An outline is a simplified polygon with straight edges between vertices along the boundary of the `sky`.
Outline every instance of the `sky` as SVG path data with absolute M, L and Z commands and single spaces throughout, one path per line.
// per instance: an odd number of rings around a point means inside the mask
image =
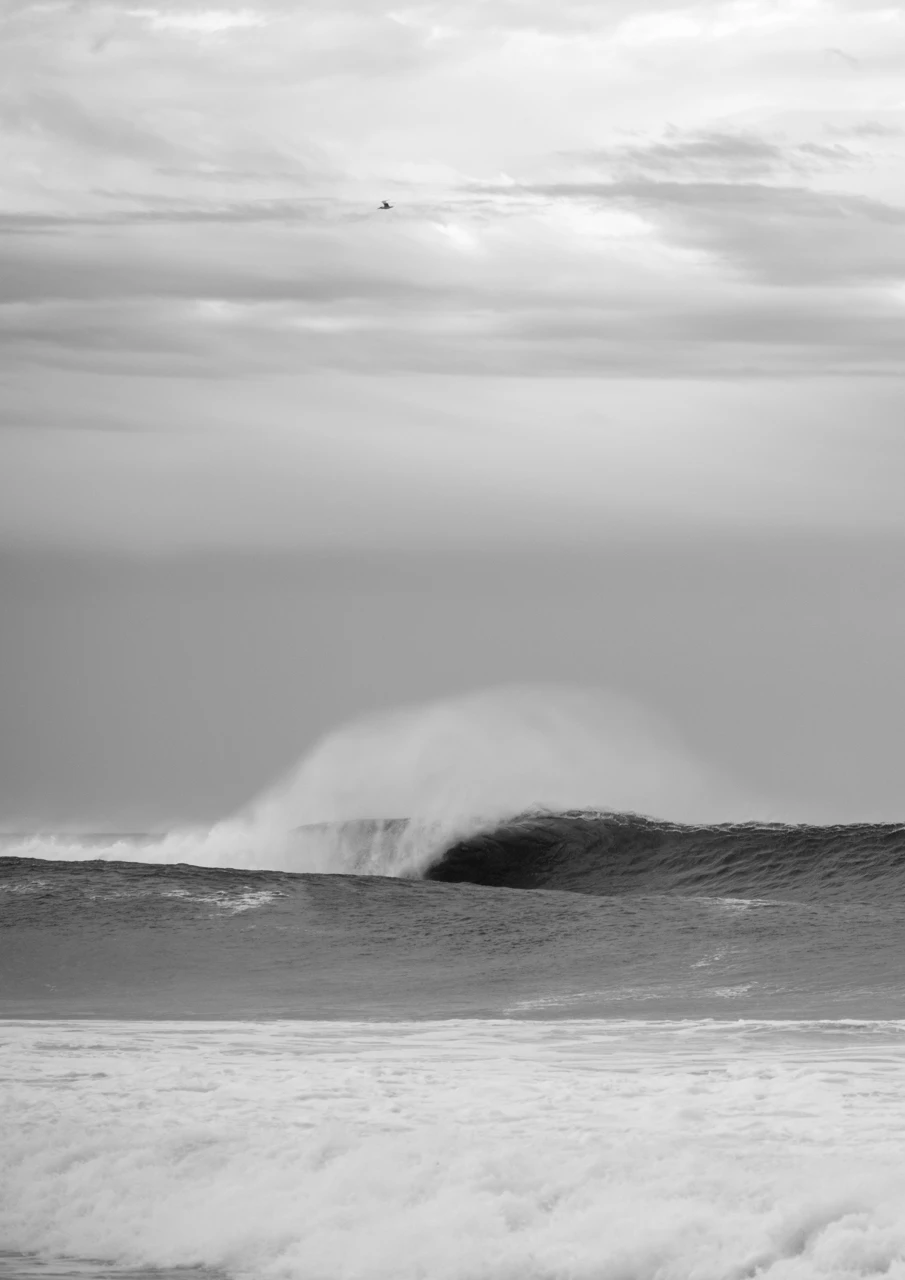
M 388 5 L 367 0 L 217 4 L 7 0 L 0 13 L 0 746 L 0 823 L 150 824 L 217 816 L 261 788 L 339 719 L 515 679 L 612 687 L 668 719 L 696 753 L 726 769 L 776 817 L 901 818 L 905 513 L 900 497 L 905 466 L 905 3 L 876 0 L 464 0 Z

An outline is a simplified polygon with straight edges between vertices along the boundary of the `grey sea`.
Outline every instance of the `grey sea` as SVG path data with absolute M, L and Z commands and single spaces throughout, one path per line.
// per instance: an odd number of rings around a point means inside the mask
M 127 1276 L 277 1280 L 707 1280 L 905 1275 L 905 836 L 902 826 L 673 825 L 616 813 L 533 813 L 447 843 L 427 865 L 405 874 L 311 873 L 162 862 L 153 837 L 8 837 L 0 864 L 0 1275 L 15 1280 L 122 1280 Z M 353 824 L 337 836 L 353 846 L 402 838 L 406 823 Z

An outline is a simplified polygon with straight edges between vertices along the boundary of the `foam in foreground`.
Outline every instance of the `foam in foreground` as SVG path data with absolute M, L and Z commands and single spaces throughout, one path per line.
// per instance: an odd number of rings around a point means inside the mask
M 113 1261 L 122 1266 L 210 1266 L 230 1276 L 274 1280 L 736 1280 L 757 1275 L 776 1280 L 905 1275 L 905 1109 L 905 1023 L 772 1024 L 450 1023 L 417 1025 L 331 1024 L 5 1024 L 0 1032 L 7 1096 L 0 1123 L 0 1234 L 10 1250 Z

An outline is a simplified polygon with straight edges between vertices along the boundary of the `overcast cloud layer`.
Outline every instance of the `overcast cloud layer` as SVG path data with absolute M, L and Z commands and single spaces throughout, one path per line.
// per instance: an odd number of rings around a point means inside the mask
M 884 0 L 742 0 L 689 4 L 658 0 L 419 2 L 195 4 L 6 2 L 0 44 L 0 114 L 5 156 L 2 257 L 4 358 L 83 368 L 184 372 L 316 368 L 534 373 L 883 371 L 899 367 L 905 329 L 905 5 Z M 389 216 L 375 212 L 382 197 L 397 205 Z
M 368 0 L 127 3 L 123 0 L 6 0 L 0 19 L 0 475 L 0 539 L 148 548 L 462 538 L 462 503 L 473 509 L 470 538 L 585 535 L 627 518 L 734 523 L 899 526 L 903 521 L 889 479 L 901 459 L 902 355 L 905 345 L 905 5 L 899 0 L 457 0 L 389 5 Z

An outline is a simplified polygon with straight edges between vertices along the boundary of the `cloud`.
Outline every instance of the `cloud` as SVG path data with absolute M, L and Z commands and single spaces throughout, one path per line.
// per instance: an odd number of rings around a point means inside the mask
M 563 158 L 567 161 L 621 178 L 651 176 L 688 180 L 749 180 L 754 177 L 847 167 L 858 162 L 860 157 L 850 149 L 838 144 L 823 144 L 811 141 L 795 144 L 744 131 L 701 130 L 684 133 L 672 128 L 662 138 L 616 145 Z
M 417 0 L 388 10 L 368 0 L 250 0 L 60 3 L 10 0 L 0 21 L 0 130 L 6 155 L 0 234 L 0 311 L 5 363 L 184 372 L 186 368 L 232 379 L 254 369 L 334 368 L 498 373 L 803 374 L 828 369 L 897 371 L 905 248 L 901 193 L 905 167 L 901 113 L 890 108 L 901 81 L 901 5 L 808 3 L 563 0 Z M 823 52 L 839 48 L 871 70 L 868 82 Z M 375 206 L 385 197 L 397 206 L 385 217 Z
M 859 196 L 752 182 L 710 182 L 637 179 L 607 182 L 550 183 L 521 188 L 522 193 L 553 201 L 582 201 L 594 206 L 624 206 L 641 211 L 656 222 L 676 243 L 719 255 L 774 284 L 880 280 L 897 281 L 905 275 L 905 207 Z
M 843 136 L 859 138 L 898 138 L 905 135 L 905 124 L 887 122 L 875 120 L 868 120 L 844 125 L 828 125 L 827 131 Z
M 154 162 L 172 160 L 186 154 L 186 148 L 131 120 L 88 109 L 70 94 L 45 90 L 21 95 L 8 93 L 0 95 L 0 128 L 13 132 L 22 132 L 55 137 L 65 144 L 73 145 L 81 149 Z
M 566 182 L 463 192 L 457 214 L 404 212 L 397 222 L 347 209 L 335 218 L 236 220 L 160 219 L 47 226 L 39 235 L 25 223 L 0 243 L 6 305 L 0 308 L 6 366 L 21 360 L 119 368 L 126 359 L 163 372 L 189 368 L 229 377 L 258 368 L 558 374 L 645 372 L 656 376 L 896 371 L 899 367 L 905 307 L 895 288 L 905 260 L 905 213 L 867 198 L 759 183 L 680 182 L 636 179 L 619 182 Z M 513 202 L 518 212 L 501 213 L 496 200 Z

